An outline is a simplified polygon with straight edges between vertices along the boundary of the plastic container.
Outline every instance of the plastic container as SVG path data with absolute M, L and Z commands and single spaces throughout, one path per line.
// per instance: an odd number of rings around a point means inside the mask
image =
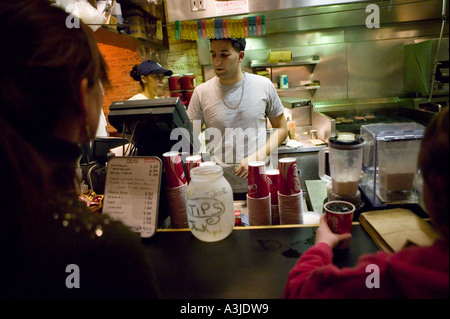
M 285 89 L 289 88 L 288 80 L 288 76 L 287 74 L 283 74 L 279 76 L 279 88 L 281 89 Z
M 193 73 L 185 73 L 181 79 L 181 90 L 194 90 L 195 88 L 195 77 Z
M 168 81 L 169 85 L 169 90 L 172 91 L 179 91 L 181 90 L 181 86 L 180 77 L 178 74 L 173 74 L 173 75 L 169 77 Z
M 417 197 L 414 191 L 414 182 L 418 169 L 417 163 L 419 150 L 425 127 L 415 122 L 409 122 L 405 123 L 375 124 L 361 126 L 361 135 L 367 143 L 364 148 L 363 165 L 363 175 L 360 181 L 361 189 L 374 206 L 382 206 L 389 203 L 417 203 Z
M 218 165 L 210 165 L 206 166 L 201 166 L 193 168 L 190 172 L 190 176 L 191 180 L 188 186 L 186 197 L 186 204 L 189 227 L 193 235 L 201 241 L 210 242 L 220 241 L 230 235 L 235 224 L 235 220 L 232 189 L 230 185 L 223 175 L 222 167 Z

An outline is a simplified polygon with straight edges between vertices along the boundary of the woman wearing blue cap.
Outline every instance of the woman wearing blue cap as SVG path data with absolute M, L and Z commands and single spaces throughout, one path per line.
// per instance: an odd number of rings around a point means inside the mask
M 152 60 L 147 60 L 138 65 L 135 65 L 131 71 L 130 70 L 130 75 L 134 80 L 139 81 L 142 91 L 141 93 L 137 94 L 130 98 L 130 100 L 151 99 L 158 98 L 158 96 L 162 90 L 164 83 L 164 76 L 169 76 L 174 73 L 170 70 L 164 69 L 160 64 Z

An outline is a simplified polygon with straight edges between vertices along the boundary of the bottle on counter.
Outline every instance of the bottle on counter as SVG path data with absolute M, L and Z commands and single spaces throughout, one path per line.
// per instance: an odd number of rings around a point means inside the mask
M 223 170 L 221 166 L 217 165 L 209 165 L 207 166 L 201 166 L 193 168 L 190 172 L 190 176 L 191 180 L 188 186 L 186 197 L 186 204 L 189 228 L 194 236 L 200 240 L 207 242 L 212 242 L 219 241 L 229 236 L 232 231 L 235 224 L 235 220 L 232 189 L 230 185 L 223 175 Z

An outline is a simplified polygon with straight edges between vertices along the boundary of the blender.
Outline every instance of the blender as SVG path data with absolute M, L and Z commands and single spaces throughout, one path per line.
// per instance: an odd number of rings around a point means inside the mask
M 323 180 L 327 182 L 327 201 L 338 200 L 342 200 L 350 202 L 358 209 L 362 208 L 363 203 L 361 199 L 361 195 L 358 187 L 362 169 L 364 139 L 360 137 L 357 138 L 354 133 L 348 133 L 342 132 L 337 135 L 329 138 L 328 147 L 324 148 L 319 151 L 319 177 Z M 329 155 L 329 166 L 330 176 L 325 173 L 326 159 L 325 154 Z

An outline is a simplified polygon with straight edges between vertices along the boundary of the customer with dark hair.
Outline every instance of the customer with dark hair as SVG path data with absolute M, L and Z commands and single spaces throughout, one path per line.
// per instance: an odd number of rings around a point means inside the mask
M 122 223 L 111 219 L 108 215 L 94 214 L 78 199 L 78 182 L 75 169 L 81 154 L 78 144 L 88 142 L 95 137 L 103 99 L 103 86 L 108 87 L 107 66 L 97 47 L 91 29 L 81 22 L 79 28 L 66 25 L 68 15 L 62 10 L 52 6 L 45 0 L 16 0 L 2 3 L 0 7 L 0 42 L 0 147 L 0 298 L 101 298 L 136 297 L 141 298 L 158 297 L 158 292 L 152 273 L 151 261 L 139 237 Z
M 301 256 L 295 267 L 290 272 L 284 293 L 284 298 L 449 298 L 449 155 L 449 110 L 446 106 L 432 121 L 427 127 L 421 145 L 419 156 L 419 166 L 423 175 L 423 184 L 424 204 L 433 224 L 441 236 L 431 247 L 408 247 L 399 252 L 392 254 L 383 252 L 362 256 L 355 268 L 346 268 L 340 269 L 332 264 L 333 250 L 341 241 L 350 238 L 350 234 L 337 235 L 332 232 L 323 216 L 316 233 L 315 244 Z M 369 289 L 366 285 L 366 279 L 371 274 L 365 271 L 368 265 L 376 265 L 379 270 L 380 283 L 378 288 Z
M 152 60 L 147 60 L 138 65 L 135 65 L 130 72 L 130 76 L 136 81 L 139 81 L 142 93 L 137 94 L 130 98 L 130 100 L 147 99 L 151 99 L 158 98 L 161 93 L 163 89 L 164 83 L 164 77 L 172 75 L 174 73 L 170 70 L 164 69 L 160 64 Z

